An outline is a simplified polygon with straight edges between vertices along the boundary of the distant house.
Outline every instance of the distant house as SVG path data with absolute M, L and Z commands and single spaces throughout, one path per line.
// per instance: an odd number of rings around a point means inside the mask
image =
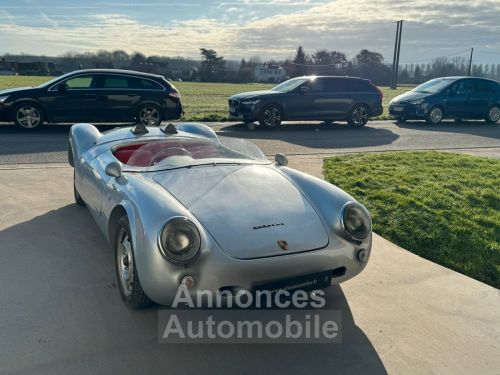
M 280 82 L 286 79 L 286 70 L 282 67 L 278 65 L 270 64 L 260 64 L 255 66 L 254 74 L 256 81 L 261 82 Z

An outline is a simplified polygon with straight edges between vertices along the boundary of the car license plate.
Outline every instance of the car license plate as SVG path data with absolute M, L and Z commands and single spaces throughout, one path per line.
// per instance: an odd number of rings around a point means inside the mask
M 291 292 L 298 290 L 315 290 L 325 288 L 331 285 L 332 273 L 331 271 L 326 271 L 318 273 L 292 278 L 286 279 L 268 283 L 262 284 L 255 286 L 254 290 L 268 290 L 272 292 L 270 293 L 275 293 L 280 290 L 285 290 Z
M 398 112 L 399 112 L 403 111 L 403 107 L 401 106 L 396 106 L 392 107 L 392 110 Z

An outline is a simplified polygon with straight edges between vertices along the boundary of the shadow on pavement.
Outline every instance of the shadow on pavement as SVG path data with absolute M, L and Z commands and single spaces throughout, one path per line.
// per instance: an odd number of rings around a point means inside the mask
M 72 374 L 93 372 L 106 373 L 156 373 L 163 372 L 203 374 L 335 374 L 385 374 L 386 370 L 378 354 L 362 330 L 356 325 L 347 301 L 339 285 L 328 289 L 328 308 L 343 310 L 343 344 L 255 344 L 251 345 L 201 344 L 157 344 L 157 306 L 140 311 L 129 310 L 121 301 L 116 284 L 113 253 L 96 226 L 87 210 L 72 204 L 57 209 L 0 231 L 0 244 L 2 259 L 0 263 L 0 317 L 0 334 L 2 338 L 2 349 L 0 353 L 0 372 L 48 374 L 67 374 L 70 368 Z M 6 205 L 10 213 L 20 208 Z
M 421 130 L 433 132 L 447 132 L 467 134 L 488 137 L 495 139 L 500 139 L 500 124 L 492 124 L 481 121 L 462 121 L 458 122 L 452 121 L 444 121 L 437 125 L 428 124 L 424 121 L 416 121 L 396 122 L 393 124 L 400 128 L 409 129 Z
M 369 123 L 365 127 L 359 128 L 353 128 L 341 123 L 326 124 L 324 123 L 312 124 L 294 123 L 280 126 L 279 128 L 273 129 L 258 127 L 254 130 L 249 130 L 245 125 L 241 124 L 223 126 L 220 130 L 220 135 L 232 137 L 265 140 L 277 140 L 295 144 L 311 148 L 325 149 L 338 148 L 348 148 L 367 147 L 383 145 L 392 143 L 398 139 L 399 135 L 388 129 L 374 126 L 374 123 Z

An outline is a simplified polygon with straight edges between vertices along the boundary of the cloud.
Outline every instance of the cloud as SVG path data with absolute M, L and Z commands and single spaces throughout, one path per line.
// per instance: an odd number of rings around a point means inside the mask
M 443 3 L 432 0 L 415 0 L 408 2 L 393 0 L 353 0 L 321 1 L 271 0 L 266 2 L 257 0 L 244 0 L 230 3 L 218 3 L 216 14 L 208 13 L 202 18 L 175 20 L 164 23 L 145 23 L 132 14 L 125 15 L 120 8 L 113 9 L 114 13 L 94 15 L 60 20 L 57 16 L 40 13 L 42 23 L 37 26 L 12 24 L 12 18 L 8 19 L 4 13 L 0 13 L 0 49 L 15 52 L 24 52 L 56 54 L 69 50 L 123 49 L 130 52 L 136 50 L 149 54 L 198 56 L 198 47 L 212 47 L 227 58 L 237 58 L 260 55 L 264 58 L 278 58 L 292 56 L 297 46 L 302 45 L 310 52 L 322 48 L 342 50 L 351 55 L 364 48 L 381 51 L 386 57 L 391 56 L 394 42 L 395 20 L 404 19 L 402 54 L 401 61 L 414 61 L 464 50 L 474 46 L 490 51 L 500 51 L 500 24 L 497 20 L 500 9 L 500 2 L 496 0 L 451 0 Z

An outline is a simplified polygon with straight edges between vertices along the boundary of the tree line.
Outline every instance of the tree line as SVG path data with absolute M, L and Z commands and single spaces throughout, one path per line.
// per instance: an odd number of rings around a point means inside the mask
M 282 67 L 286 70 L 286 76 L 282 79 L 303 75 L 346 75 L 367 78 L 379 85 L 389 85 L 393 65 L 385 60 L 380 52 L 363 49 L 350 59 L 343 51 L 320 49 L 310 54 L 306 53 L 303 47 L 299 45 L 293 58 L 281 60 L 270 60 L 262 61 L 258 56 L 239 61 L 227 60 L 213 49 L 200 48 L 200 59 L 154 55 L 148 56 L 140 52 L 128 53 L 122 50 L 109 51 L 101 50 L 94 52 L 69 52 L 57 57 L 26 55 L 2 55 L 1 60 L 4 65 L 9 61 L 50 63 L 57 68 L 57 74 L 79 69 L 100 68 L 110 68 L 129 69 L 164 75 L 168 78 L 193 81 L 216 82 L 255 82 L 255 68 L 260 65 Z M 468 75 L 468 60 L 463 57 L 448 58 L 439 56 L 426 64 L 404 64 L 399 67 L 399 83 L 416 84 L 435 77 L 455 75 Z M 473 64 L 471 75 L 500 79 L 500 64 Z M 37 73 L 40 74 L 56 74 L 51 71 Z

